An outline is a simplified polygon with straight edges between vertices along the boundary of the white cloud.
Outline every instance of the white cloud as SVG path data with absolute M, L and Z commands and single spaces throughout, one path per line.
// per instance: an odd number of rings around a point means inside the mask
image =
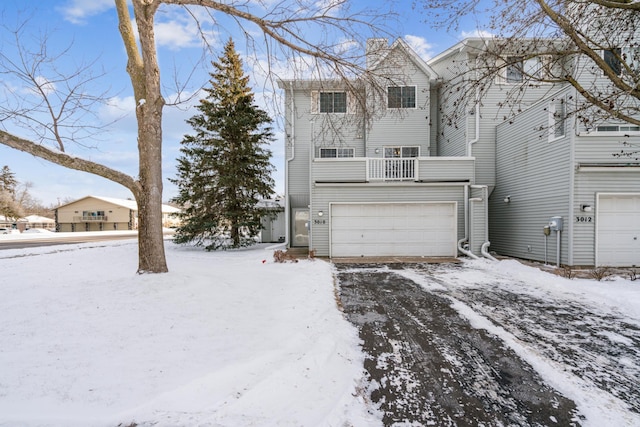
M 86 22 L 86 18 L 99 14 L 115 6 L 113 0 L 70 0 L 66 5 L 59 8 L 59 9 L 63 15 L 64 19 L 75 24 L 83 24 Z
M 210 44 L 216 43 L 217 37 L 217 33 L 214 29 L 215 24 L 213 18 L 207 10 L 202 8 L 190 8 L 188 13 L 185 9 L 172 6 L 162 7 L 160 12 L 156 15 L 155 32 L 156 42 L 158 47 L 165 47 L 171 50 L 177 50 L 190 47 L 201 47 L 203 44 L 203 35 Z
M 31 89 L 39 95 L 41 91 L 46 95 L 52 94 L 56 91 L 56 87 L 54 83 L 50 82 L 48 79 L 43 76 L 37 76 L 35 79 L 36 83 L 39 88 L 39 91 L 35 88 Z
M 427 42 L 425 38 L 418 36 L 410 35 L 406 35 L 404 38 L 409 45 L 423 60 L 427 60 L 434 56 L 434 46 Z

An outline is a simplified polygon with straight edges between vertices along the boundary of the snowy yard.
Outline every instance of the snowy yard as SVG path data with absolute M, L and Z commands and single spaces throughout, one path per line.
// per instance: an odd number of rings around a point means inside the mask
M 126 425 L 193 426 L 342 425 L 347 421 L 360 426 L 379 424 L 378 418 L 369 414 L 361 396 L 357 394 L 362 376 L 362 357 L 356 331 L 336 308 L 330 264 L 320 261 L 279 264 L 273 263 L 272 253 L 260 248 L 234 252 L 212 253 L 166 244 L 170 274 L 136 276 L 137 246 L 134 240 L 114 243 L 70 245 L 0 252 L 0 426 L 109 426 Z
M 336 308 L 332 266 L 320 260 L 281 264 L 273 262 L 272 252 L 260 247 L 241 251 L 210 253 L 166 243 L 170 274 L 136 276 L 137 248 L 135 240 L 0 251 L 0 426 L 125 426 L 135 422 L 140 426 L 382 426 L 382 414 L 368 399 L 358 332 Z M 496 336 L 538 372 L 545 382 L 576 404 L 582 425 L 640 425 L 638 378 L 640 371 L 640 282 L 619 278 L 604 282 L 560 278 L 511 261 L 474 261 L 455 266 L 403 269 L 399 274 L 418 283 L 427 292 L 445 297 L 464 320 Z

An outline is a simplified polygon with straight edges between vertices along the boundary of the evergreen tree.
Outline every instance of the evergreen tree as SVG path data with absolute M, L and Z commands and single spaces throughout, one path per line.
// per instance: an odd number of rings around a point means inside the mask
M 7 219 L 16 219 L 22 216 L 22 210 L 20 205 L 16 199 L 16 190 L 18 183 L 13 172 L 11 171 L 9 167 L 5 165 L 0 171 L 0 215 L 4 216 Z
M 224 54 L 213 65 L 215 72 L 210 73 L 211 87 L 205 89 L 207 95 L 196 108 L 201 112 L 187 121 L 195 131 L 195 135 L 185 135 L 181 143 L 181 155 L 178 159 L 177 178 L 170 181 L 178 185 L 179 193 L 172 201 L 183 206 L 182 223 L 176 231 L 174 241 L 178 243 L 195 242 L 197 246 L 204 245 L 206 250 L 237 248 L 255 243 L 254 237 L 261 229 L 260 217 L 267 213 L 256 206 L 259 200 L 270 196 L 273 192 L 274 182 L 270 175 L 274 168 L 270 163 L 271 152 L 264 145 L 273 140 L 272 121 L 268 114 L 254 104 L 254 95 L 249 86 L 249 77 L 244 75 L 241 60 L 230 38 L 224 49 Z

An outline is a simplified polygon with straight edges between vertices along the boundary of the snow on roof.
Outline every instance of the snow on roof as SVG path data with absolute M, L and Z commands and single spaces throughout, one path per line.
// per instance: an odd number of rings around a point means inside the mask
M 91 198 L 103 201 L 112 204 L 120 206 L 136 211 L 138 210 L 137 202 L 132 199 L 123 199 L 107 197 L 89 195 L 74 201 L 58 206 L 58 208 L 70 205 L 84 199 Z M 162 204 L 162 213 L 177 213 L 181 211 L 180 209 L 166 204 Z
M 36 215 L 29 215 L 23 218 L 23 219 L 27 220 L 30 223 L 55 223 L 55 220 L 47 217 Z

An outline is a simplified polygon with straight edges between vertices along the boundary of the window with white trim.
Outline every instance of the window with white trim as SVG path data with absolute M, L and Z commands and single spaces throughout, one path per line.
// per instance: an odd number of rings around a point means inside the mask
M 320 148 L 320 158 L 350 158 L 354 157 L 354 148 Z
M 541 55 L 527 59 L 521 56 L 508 56 L 503 59 L 499 60 L 496 66 L 500 68 L 498 79 L 499 83 L 517 84 L 525 81 L 525 78 L 540 79 L 545 78 L 551 65 L 552 58 L 548 55 Z
M 415 146 L 398 146 L 394 147 L 384 147 L 384 158 L 408 158 L 419 157 L 419 148 L 421 147 Z
M 636 47 L 623 47 L 621 48 L 615 48 L 602 51 L 603 60 L 616 75 L 621 75 L 626 71 L 622 61 L 632 70 L 630 71 L 637 73 L 640 68 L 640 48 Z
M 550 100 L 548 108 L 549 120 L 549 141 L 551 141 L 564 137 L 566 129 L 566 101 L 564 97 Z
M 347 92 L 319 92 L 319 109 L 320 113 L 347 113 Z
M 596 131 L 599 132 L 640 132 L 640 126 L 630 125 L 603 125 L 601 126 L 597 126 Z
M 416 108 L 416 86 L 395 86 L 393 87 L 388 87 L 388 108 Z

